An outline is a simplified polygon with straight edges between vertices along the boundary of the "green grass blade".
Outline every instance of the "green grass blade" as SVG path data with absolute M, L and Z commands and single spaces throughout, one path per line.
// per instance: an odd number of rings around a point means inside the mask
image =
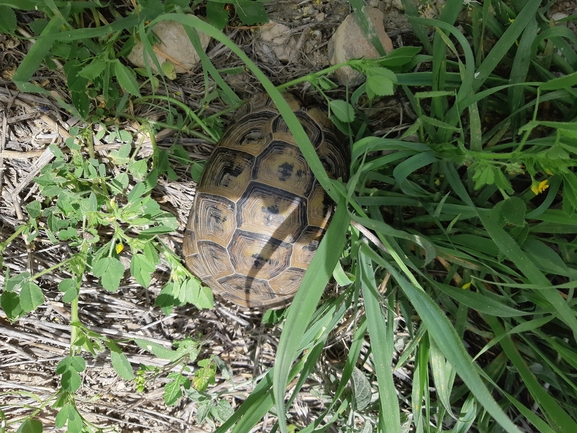
M 467 399 L 463 405 L 459 414 L 459 418 L 452 431 L 452 433 L 466 433 L 470 432 L 476 417 L 477 411 L 477 406 L 476 401 L 471 394 Z
M 542 387 L 519 352 L 510 336 L 506 336 L 501 339 L 500 344 L 509 359 L 515 367 L 527 388 L 544 413 L 555 426 L 563 433 L 573 433 L 577 431 L 577 424 L 559 405 L 546 389 Z M 503 335 L 505 331 L 497 318 L 488 316 L 487 315 L 486 320 L 493 330 L 496 336 Z
M 126 17 L 120 18 L 114 21 L 110 24 L 94 28 L 84 28 L 64 31 L 44 35 L 44 32 L 38 40 L 41 40 L 49 42 L 60 41 L 73 41 L 77 40 L 97 38 L 136 27 L 139 23 L 139 17 L 137 14 L 133 14 Z
M 437 304 L 424 292 L 414 287 L 397 274 L 396 278 L 404 292 L 416 309 L 426 326 L 430 335 L 449 362 L 453 365 L 459 376 L 464 382 L 480 403 L 506 431 L 519 433 L 518 429 L 506 415 L 490 393 L 476 371 L 470 357 L 467 353 L 453 327 Z
M 553 429 L 544 421 L 532 410 L 528 408 L 512 396 L 502 391 L 501 391 L 515 406 L 523 416 L 537 428 L 539 433 L 556 433 L 556 430 Z
M 353 215 L 350 215 L 352 219 L 371 230 L 382 235 L 395 237 L 400 239 L 404 239 L 419 245 L 425 251 L 425 262 L 428 263 L 434 259 L 435 255 L 435 249 L 432 243 L 422 236 L 411 234 L 401 230 L 396 229 L 381 221 L 378 221 L 374 219 L 364 218 Z
M 293 362 L 298 356 L 297 349 L 313 314 L 320 298 L 344 247 L 349 220 L 345 203 L 340 203 L 328 229 L 301 283 L 301 288 L 306 289 L 298 291 L 289 310 L 284 329 L 279 342 L 276 357 L 274 376 L 274 395 L 281 431 L 286 432 L 284 395 L 289 373 Z
M 551 359 L 542 349 L 529 338 L 527 336 L 523 336 L 523 338 L 526 343 L 548 366 L 560 380 L 556 382 L 565 382 L 573 394 L 574 396 L 577 389 L 577 384 L 568 376 L 573 374 L 571 372 L 567 374 L 558 366 L 558 364 L 562 357 L 555 354 L 556 358 L 555 360 Z M 550 344 L 551 339 L 547 337 L 544 333 L 537 331 L 536 334 L 540 336 L 545 341 Z M 554 387 L 560 390 L 562 386 L 558 385 Z M 573 358 L 575 358 L 575 354 L 573 354 Z
M 413 186 L 406 180 L 409 175 L 414 172 L 437 161 L 437 159 L 433 154 L 422 152 L 406 159 L 395 167 L 393 174 L 398 184 L 405 194 L 412 195 L 420 194 L 418 189 Z
M 203 65 L 203 70 L 209 73 L 215 81 L 215 82 L 223 93 L 225 97 L 226 102 L 233 106 L 241 103 L 241 101 L 222 77 L 204 50 L 202 49 L 198 33 L 193 29 L 186 27 L 185 30 L 195 49 Z
M 532 43 L 539 29 L 537 21 L 534 16 L 528 23 L 522 34 L 513 63 L 511 68 L 510 79 L 511 84 L 523 83 L 527 81 L 527 76 L 531 62 L 530 52 Z M 524 88 L 520 86 L 516 86 L 509 89 L 509 112 L 516 113 L 512 118 L 512 124 L 511 126 L 513 135 L 516 135 L 519 127 L 525 123 L 527 114 L 523 111 L 519 111 L 525 100 L 525 95 Z
M 41 35 L 31 47 L 26 55 L 18 67 L 13 77 L 13 81 L 21 91 L 46 93 L 47 91 L 41 87 L 30 83 L 28 81 L 38 69 L 52 47 L 53 41 L 42 36 L 51 35 L 60 31 L 62 26 L 66 24 L 59 16 L 54 16 L 43 30 Z
M 307 376 L 303 371 L 312 369 L 315 360 L 321 351 L 331 330 L 335 328 L 337 323 L 346 311 L 345 306 L 341 306 L 339 310 L 335 312 L 336 307 L 342 303 L 340 299 L 335 299 L 333 303 L 323 305 L 314 322 L 304 335 L 298 346 L 300 352 L 306 349 L 311 349 L 290 371 L 288 379 L 292 381 L 299 373 L 302 377 L 298 383 L 292 398 L 294 397 Z M 236 423 L 233 433 L 248 433 L 259 422 L 274 405 L 272 379 L 274 374 L 271 370 L 262 378 L 245 402 L 235 412 L 232 417 L 223 424 L 216 432 L 223 433 L 227 431 Z
M 531 20 L 533 20 L 536 13 L 541 4 L 541 0 L 528 0 L 525 6 L 515 19 L 495 44 L 475 73 L 475 80 L 473 86 L 474 91 L 479 89 L 502 60 L 509 50 L 517 41 L 519 37 Z
M 365 253 L 369 248 L 366 244 L 362 244 L 359 253 L 359 267 L 361 274 L 361 282 L 367 318 L 369 335 L 374 359 L 374 366 L 377 378 L 380 404 L 379 423 L 381 432 L 401 432 L 398 401 L 391 368 L 392 362 L 394 340 L 393 323 L 393 318 L 390 313 L 385 326 L 384 313 L 380 305 L 373 263 Z
M 412 18 L 419 18 L 419 13 L 414 0 L 401 0 L 402 3 L 405 9 L 405 13 L 412 25 L 412 29 L 415 34 L 423 45 L 428 53 L 432 53 L 432 47 L 431 43 L 426 26 L 416 21 L 414 23 Z
M 436 393 L 444 408 L 451 417 L 456 418 L 452 410 L 451 403 L 451 395 L 456 374 L 455 370 L 442 354 L 433 340 L 430 346 L 429 360 L 435 386 Z
M 227 433 L 234 425 L 233 433 L 247 433 L 254 431 L 254 427 L 267 413 L 274 405 L 272 390 L 274 366 L 258 383 L 249 396 L 228 420 L 220 427 L 214 433 Z M 304 361 L 302 360 L 294 366 L 289 375 L 291 381 L 302 369 Z
M 471 96 L 474 88 L 475 74 L 475 60 L 469 42 L 458 29 L 444 21 L 419 18 L 412 18 L 411 21 L 430 25 L 450 34 L 458 41 L 465 58 L 464 65 L 459 59 L 459 81 L 456 102 L 450 110 L 447 104 L 442 104 L 437 97 L 432 100 L 433 107 L 431 111 L 439 119 L 443 119 L 443 123 L 453 126 L 460 123 L 463 108 L 460 103 L 464 99 Z M 445 90 L 449 88 L 447 84 L 449 74 L 446 70 L 447 61 L 445 51 L 447 44 L 455 53 L 457 50 L 450 39 L 439 32 L 435 38 L 433 57 L 433 74 L 431 79 L 433 86 L 433 90 Z M 453 132 L 450 128 L 441 128 L 434 138 L 438 142 L 448 141 Z M 478 116 L 474 106 L 470 113 L 474 127 L 478 122 Z M 479 147 L 477 138 L 474 146 Z M 398 83 L 403 83 L 402 76 Z M 478 135 L 478 130 L 471 132 Z
M 551 287 L 547 292 L 543 299 L 548 302 L 556 309 L 559 316 L 571 329 L 575 338 L 577 339 L 577 319 L 574 312 L 558 291 L 552 287 L 550 282 L 547 278 L 534 264 L 518 245 L 516 241 L 497 224 L 485 213 L 481 212 L 479 216 L 487 232 L 503 254 L 516 265 L 519 270 L 534 284 L 544 287 Z
M 429 364 L 430 340 L 424 326 L 421 326 L 417 335 L 414 340 L 416 346 L 418 340 L 418 346 L 417 350 L 411 396 L 411 403 L 414 420 L 415 430 L 418 432 L 424 432 L 424 425 L 428 425 L 428 414 L 424 414 L 423 409 L 427 412 L 430 405 Z
M 348 0 L 353 8 L 355 20 L 360 27 L 362 31 L 364 36 L 371 42 L 372 46 L 376 49 L 380 56 L 385 56 L 386 53 L 382 44 L 367 13 L 363 0 Z
M 551 346 L 559 355 L 562 358 L 573 368 L 577 371 L 577 353 L 575 349 L 569 347 L 565 342 L 561 342 L 547 338 L 550 342 Z M 542 338 L 546 338 L 543 335 Z
M 322 423 L 327 415 L 333 413 L 335 408 L 339 404 L 347 404 L 341 400 L 341 397 L 348 385 L 354 369 L 357 364 L 365 339 L 365 335 L 367 328 L 366 316 L 362 316 L 353 337 L 352 342 L 342 373 L 337 389 L 332 396 L 332 400 L 328 408 L 316 419 L 314 423 L 302 430 L 302 433 L 311 432 Z
M 331 330 L 335 329 L 343 318 L 347 310 L 347 306 L 342 303 L 343 296 L 330 301 L 324 304 L 315 312 L 311 321 L 312 323 L 308 330 L 304 333 L 302 341 L 294 352 L 298 354 L 306 351 L 306 355 L 303 358 L 304 362 L 302 370 L 287 405 L 290 406 L 309 377 L 314 370 L 318 359 L 326 345 L 326 341 L 330 334 Z M 314 345 L 311 349 L 311 345 Z
M 577 44 L 577 37 L 568 27 L 562 26 L 556 26 L 541 31 L 535 38 L 532 44 L 532 50 L 531 55 L 535 56 L 539 47 L 545 40 L 550 39 L 558 51 L 562 53 L 566 57 L 569 64 L 574 65 L 577 63 L 577 53 L 572 49 L 571 44 Z M 571 68 L 569 69 L 564 69 L 565 74 L 569 74 L 575 70 Z M 569 41 L 565 41 L 566 38 Z
M 477 358 L 499 342 L 504 336 L 509 336 L 509 335 L 525 333 L 531 331 L 536 330 L 545 325 L 556 318 L 553 316 L 540 317 L 540 318 L 522 322 L 505 333 L 497 337 L 495 337 L 482 348 L 478 353 L 475 358 Z
M 237 423 L 233 431 L 245 433 L 250 431 L 262 418 L 274 404 L 272 396 L 272 378 L 273 370 L 271 369 L 259 382 L 250 395 L 227 421 L 224 422 L 214 433 L 227 433 Z
M 544 288 L 550 288 L 547 296 L 542 298 L 551 304 L 556 310 L 560 317 L 571 329 L 575 338 L 577 339 L 577 319 L 574 313 L 558 291 L 552 287 L 550 282 L 546 277 L 533 263 L 522 250 L 514 239 L 490 218 L 488 211 L 484 210 L 481 213 L 475 206 L 464 187 L 454 167 L 449 164 L 443 163 L 445 169 L 444 171 L 453 189 L 461 199 L 472 208 L 476 210 L 485 228 L 493 241 L 504 255 L 515 264 L 519 271 L 523 273 L 531 283 Z
M 471 358 L 465 349 L 461 339 L 441 308 L 433 301 L 427 293 L 411 284 L 391 265 L 371 250 L 367 248 L 366 254 L 376 262 L 387 269 L 393 276 L 421 318 L 430 336 L 435 342 L 442 353 L 453 366 L 460 377 L 479 402 L 506 431 L 512 433 L 520 433 L 520 431 L 506 415 L 503 410 L 494 399 L 477 372 Z
M 516 317 L 528 314 L 530 314 L 507 306 L 501 301 L 494 300 L 479 293 L 455 287 L 445 284 L 439 283 L 429 278 L 429 283 L 433 285 L 440 290 L 460 303 L 476 311 L 498 317 Z

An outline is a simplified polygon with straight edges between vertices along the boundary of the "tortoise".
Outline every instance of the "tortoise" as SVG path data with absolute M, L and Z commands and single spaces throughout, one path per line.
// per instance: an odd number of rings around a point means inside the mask
M 197 189 L 193 205 L 184 235 L 183 251 L 186 263 L 190 270 L 218 295 L 240 306 L 249 307 L 279 308 L 288 305 L 294 296 L 328 226 L 333 209 L 333 203 L 315 178 L 286 124 L 267 94 L 257 94 L 238 110 L 231 125 L 226 130 L 207 161 Z M 329 176 L 335 179 L 347 179 L 349 154 L 348 148 L 323 111 L 316 107 L 306 108 L 292 94 L 284 94 L 285 99 L 305 130 Z

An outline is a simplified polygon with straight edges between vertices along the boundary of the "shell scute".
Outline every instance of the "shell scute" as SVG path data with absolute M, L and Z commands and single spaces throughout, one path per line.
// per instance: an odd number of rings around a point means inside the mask
M 306 202 L 304 198 L 283 190 L 253 181 L 247 188 L 245 193 L 238 202 L 237 225 L 240 229 L 254 233 L 261 233 L 273 238 L 291 243 L 296 240 L 303 228 L 307 226 Z
M 198 193 L 196 204 L 194 211 L 196 220 L 195 228 L 196 236 L 200 241 L 210 241 L 227 245 L 230 241 L 236 229 L 236 206 L 234 202 L 225 197 L 212 194 L 202 193 Z
M 252 178 L 252 172 L 255 162 L 254 156 L 244 152 L 234 151 L 224 148 L 216 148 L 212 157 L 211 163 L 206 165 L 201 180 L 201 186 L 196 190 L 200 192 L 207 191 L 214 195 L 220 195 L 224 197 L 228 197 L 234 201 L 241 196 L 244 191 L 245 187 Z M 208 184 L 210 182 L 210 188 L 203 186 Z
M 292 249 L 292 245 L 264 235 L 239 230 L 236 234 L 228 249 L 236 273 L 250 277 L 268 280 L 279 274 L 289 266 Z
M 297 146 L 292 146 L 285 142 L 281 141 L 273 140 L 267 148 L 262 152 L 254 169 L 254 176 L 257 181 L 270 186 L 288 191 L 301 196 L 308 196 L 315 179 L 305 159 Z
M 297 111 L 295 114 L 313 145 L 316 148 L 322 141 L 322 136 L 323 132 L 321 126 L 308 116 L 306 112 L 302 111 Z M 283 117 L 279 115 L 273 120 L 272 127 L 272 134 L 275 139 L 283 140 L 296 145 L 296 143 Z
M 198 246 L 199 256 L 204 264 L 205 269 L 209 275 L 216 279 L 224 277 L 234 272 L 234 267 L 225 247 L 214 242 L 206 241 L 199 241 Z

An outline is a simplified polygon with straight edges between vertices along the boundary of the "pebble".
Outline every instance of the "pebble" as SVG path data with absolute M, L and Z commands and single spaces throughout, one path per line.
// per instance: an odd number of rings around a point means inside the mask
M 289 62 L 296 60 L 297 52 L 295 39 L 292 35 L 289 27 L 283 24 L 271 21 L 268 25 L 264 26 L 260 32 L 259 39 L 260 40 L 257 46 L 257 52 L 263 61 L 268 63 Z
M 328 47 L 329 59 L 331 66 L 352 59 L 365 58 L 377 58 L 381 56 L 365 36 L 362 30 L 357 23 L 353 14 L 349 14 L 331 38 Z M 386 53 L 390 53 L 393 49 L 392 41 L 385 32 L 384 25 L 384 14 L 379 9 L 367 7 L 367 13 L 380 40 Z M 360 73 L 347 66 L 339 69 L 335 72 L 337 80 L 341 85 L 358 86 L 364 81 L 365 77 Z
M 158 61 L 161 65 L 166 61 L 171 62 L 174 66 L 175 73 L 180 73 L 191 72 L 200 60 L 197 53 L 189 39 L 183 26 L 179 23 L 172 21 L 161 21 L 155 25 L 153 31 L 159 41 L 154 47 Z M 128 60 L 136 66 L 145 68 L 143 43 L 138 41 L 128 56 Z M 198 30 L 199 37 L 203 50 L 206 50 L 211 38 Z M 156 67 L 149 57 L 148 63 L 154 72 L 158 72 Z

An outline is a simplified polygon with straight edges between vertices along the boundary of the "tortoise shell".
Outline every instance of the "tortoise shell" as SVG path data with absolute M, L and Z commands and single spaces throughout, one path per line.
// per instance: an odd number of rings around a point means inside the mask
M 183 251 L 188 268 L 217 294 L 239 306 L 277 308 L 288 304 L 293 298 L 327 228 L 333 209 L 333 203 L 315 178 L 292 135 L 271 99 L 266 94 L 258 94 L 240 109 L 207 161 L 199 184 L 184 236 Z M 335 178 L 348 178 L 348 150 L 324 113 L 316 107 L 307 109 L 292 95 L 288 94 L 284 97 L 304 128 L 329 176 Z

